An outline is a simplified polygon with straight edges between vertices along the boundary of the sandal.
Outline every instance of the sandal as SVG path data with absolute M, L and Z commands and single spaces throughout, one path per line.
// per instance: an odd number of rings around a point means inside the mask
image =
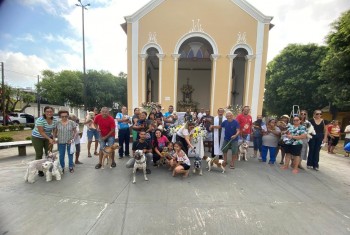
M 234 166 L 230 166 L 230 169 L 235 169 L 235 167 Z
M 91 158 L 93 156 L 89 155 L 88 154 L 88 158 Z
M 292 172 L 294 174 L 298 174 L 299 172 L 299 170 L 297 169 L 293 169 Z
M 114 162 L 112 162 L 111 167 L 114 167 L 112 168 L 116 167 L 116 163 Z
M 97 164 L 95 167 L 95 169 L 99 169 L 103 166 L 101 164 Z
M 94 152 L 94 155 L 99 155 L 99 153 L 98 152 Z

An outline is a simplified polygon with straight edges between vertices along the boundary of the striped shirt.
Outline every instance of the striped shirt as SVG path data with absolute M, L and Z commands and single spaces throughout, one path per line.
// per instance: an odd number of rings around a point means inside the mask
M 57 121 L 56 117 L 55 119 L 54 117 L 51 124 L 48 124 L 47 120 L 42 116 L 35 121 L 35 127 L 32 132 L 32 136 L 39 138 L 46 138 L 39 133 L 38 126 L 39 126 L 43 127 L 44 131 L 45 132 L 47 136 L 52 137 L 52 133 L 54 128 L 55 128 Z
M 77 124 L 73 121 L 72 120 L 68 120 L 68 124 L 67 122 L 64 126 L 61 121 L 57 122 L 56 128 L 57 128 L 57 140 L 59 144 L 62 144 L 67 143 L 73 139 L 74 137 L 74 132 L 76 129 Z

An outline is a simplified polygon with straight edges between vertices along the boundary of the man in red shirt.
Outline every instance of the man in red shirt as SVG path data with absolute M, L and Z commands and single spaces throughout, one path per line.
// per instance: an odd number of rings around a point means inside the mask
M 236 119 L 238 122 L 239 123 L 241 136 L 240 141 L 246 140 L 248 143 L 249 145 L 251 130 L 252 132 L 252 118 L 249 114 L 250 108 L 249 106 L 244 106 L 241 113 L 238 115 L 237 115 Z
M 102 151 L 106 145 L 111 146 L 114 144 L 115 140 L 115 122 L 113 117 L 109 115 L 109 110 L 107 107 L 103 107 L 100 114 L 96 115 L 94 119 L 94 123 L 97 125 L 97 129 L 99 132 L 99 142 L 100 146 L 99 157 L 99 162 L 95 167 L 95 169 L 100 169 L 102 166 L 102 161 L 103 153 Z M 113 150 L 112 157 L 112 162 L 111 167 L 116 167 L 116 164 L 114 158 L 115 154 Z

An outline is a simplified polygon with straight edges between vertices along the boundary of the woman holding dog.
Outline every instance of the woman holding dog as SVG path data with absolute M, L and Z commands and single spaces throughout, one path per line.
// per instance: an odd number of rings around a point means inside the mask
M 262 145 L 262 162 L 266 162 L 267 154 L 269 150 L 270 155 L 270 159 L 268 163 L 272 165 L 275 164 L 276 158 L 276 152 L 281 133 L 280 129 L 276 126 L 276 120 L 274 119 L 270 119 L 267 124 L 266 129 L 267 130 L 263 130 Z
M 152 144 L 153 154 L 153 160 L 154 166 L 156 166 L 158 161 L 163 157 L 161 153 L 162 152 L 164 147 L 166 147 L 169 141 L 167 137 L 162 134 L 162 130 L 158 129 L 156 129 L 155 132 L 155 137 Z
M 297 117 L 293 117 L 293 124 L 288 124 L 286 133 L 285 131 L 282 136 L 285 144 L 284 149 L 286 154 L 285 159 L 285 165 L 280 168 L 283 169 L 288 169 L 291 158 L 293 157 L 293 168 L 292 172 L 296 174 L 298 173 L 298 169 L 300 158 L 301 151 L 302 147 L 302 139 L 304 139 L 307 137 L 306 133 L 306 129 L 301 123 L 300 117 L 296 116 Z
M 70 152 L 71 146 L 71 144 L 75 144 L 74 142 L 74 138 L 76 134 L 77 130 L 76 128 L 77 124 L 73 121 L 68 119 L 69 115 L 69 112 L 65 110 L 61 110 L 57 113 L 61 119 L 61 120 L 57 122 L 56 127 L 54 131 L 54 137 L 57 137 L 58 148 L 59 154 L 60 163 L 63 170 L 64 172 L 65 164 L 65 155 L 66 149 L 68 153 L 69 165 L 69 170 L 72 174 L 74 172 L 73 163 L 73 153 Z
M 56 125 L 57 121 L 53 116 L 54 112 L 53 108 L 47 105 L 44 109 L 44 114 L 35 121 L 35 126 L 32 132 L 32 143 L 35 150 L 36 156 L 36 160 L 42 159 L 43 155 L 44 150 L 45 151 L 45 155 L 48 155 L 49 147 L 49 145 L 53 145 L 55 143 L 55 139 L 53 137 L 53 131 Z M 38 172 L 39 176 L 44 176 L 44 173 L 41 171 Z

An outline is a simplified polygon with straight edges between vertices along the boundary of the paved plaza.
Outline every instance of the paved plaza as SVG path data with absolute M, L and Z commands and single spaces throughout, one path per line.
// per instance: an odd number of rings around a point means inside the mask
M 320 163 L 320 171 L 305 170 L 294 176 L 290 170 L 281 170 L 279 164 L 272 166 L 261 163 L 251 157 L 248 162 L 238 162 L 234 170 L 227 168 L 225 175 L 215 169 L 211 172 L 204 171 L 204 176 L 190 174 L 189 178 L 173 177 L 166 167 L 156 168 L 152 166 L 148 182 L 144 181 L 142 175 L 138 172 L 136 185 L 131 183 L 131 169 L 124 168 L 127 159 L 117 160 L 117 167 L 113 169 L 95 170 L 94 167 L 97 162 L 97 157 L 87 158 L 86 146 L 82 146 L 82 154 L 81 161 L 85 164 L 76 166 L 74 174 L 65 173 L 61 181 L 45 182 L 45 178 L 40 178 L 33 184 L 25 183 L 23 179 L 27 163 L 35 158 L 33 147 L 27 147 L 28 157 L 18 157 L 16 148 L 0 149 L 0 234 L 75 234 L 126 234 L 180 234 L 184 235 L 197 234 L 213 235 L 226 234 L 350 234 L 350 176 L 349 171 L 350 159 L 337 155 L 332 155 L 322 152 Z

